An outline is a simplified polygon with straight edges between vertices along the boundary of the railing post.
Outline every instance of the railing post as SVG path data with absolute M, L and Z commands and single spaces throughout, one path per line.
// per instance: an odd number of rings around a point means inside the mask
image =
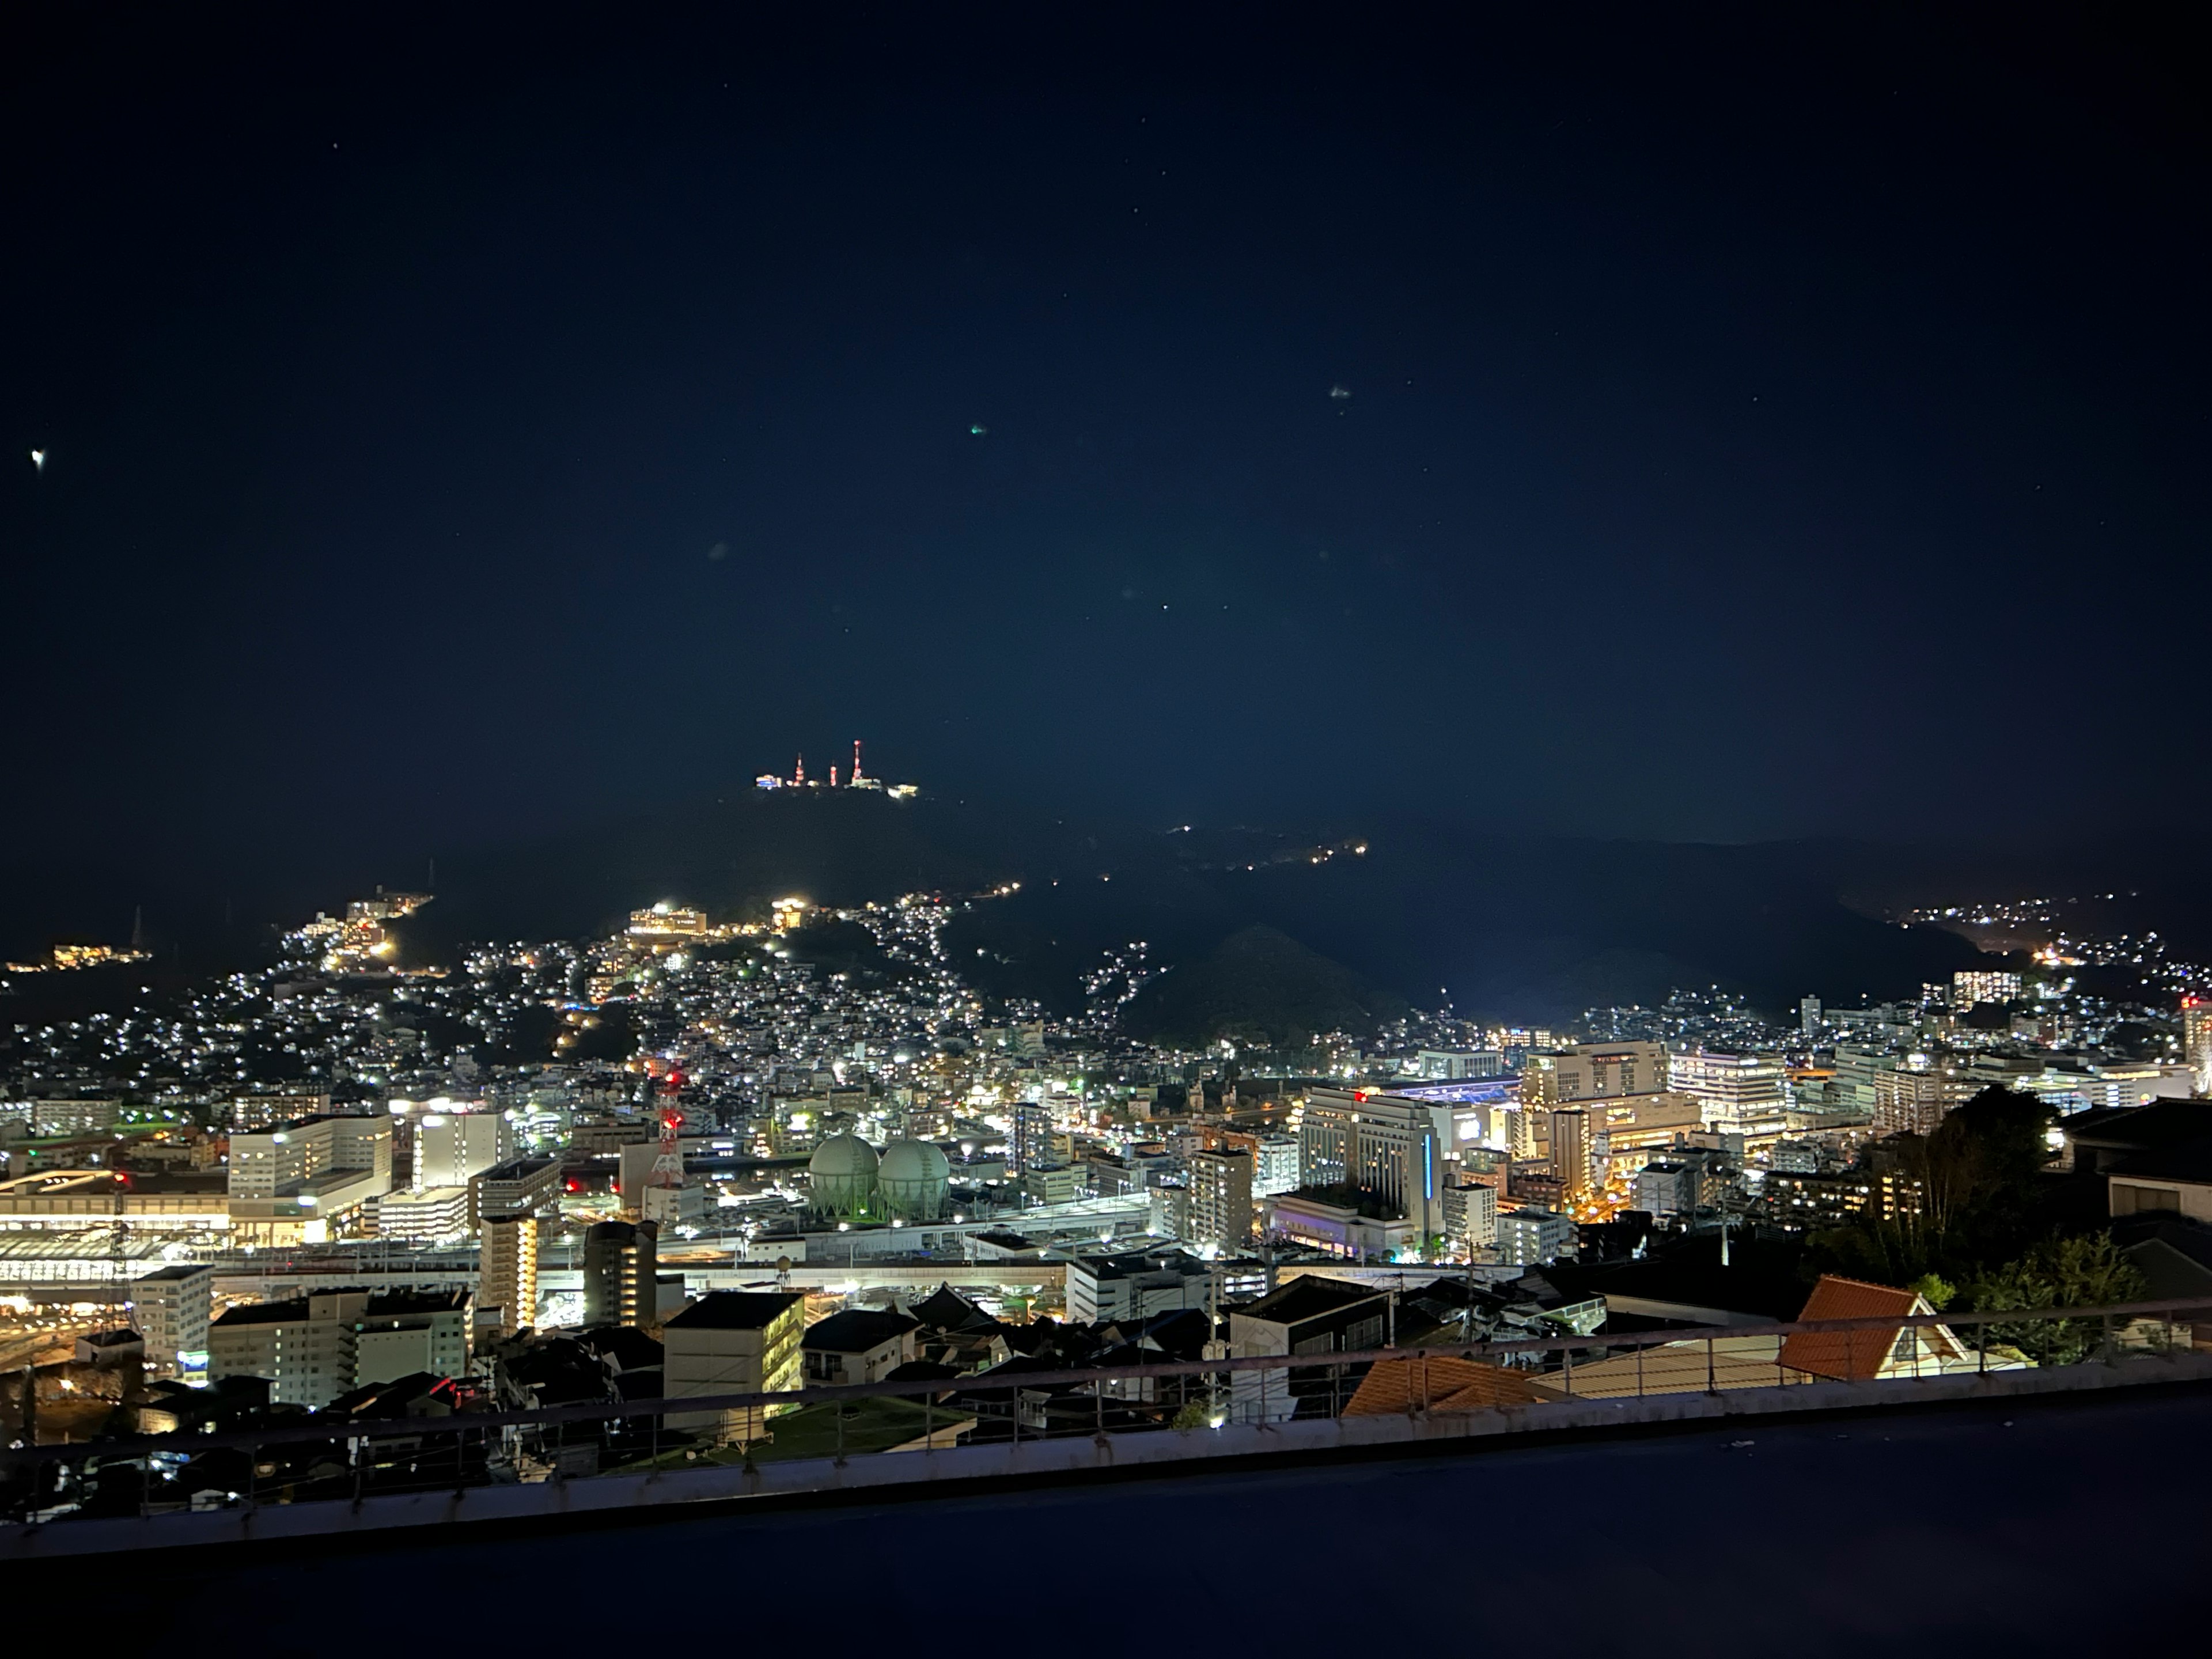
M 845 1401 L 841 1399 L 833 1403 L 836 1425 L 836 1462 L 841 1465 L 845 1462 Z
M 933 1445 L 933 1394 L 925 1393 L 923 1397 L 925 1411 L 925 1431 L 923 1449 L 926 1454 L 934 1449 Z
M 1646 1345 L 1640 1342 L 1636 1346 L 1637 1368 L 1637 1396 L 1640 1402 L 1644 1398 L 1644 1361 Z
M 1094 1384 L 1096 1434 L 1101 1438 L 1104 1437 L 1103 1417 L 1104 1384 L 1103 1379 Z
M 2101 1330 L 2100 1355 L 2103 1363 L 2109 1365 L 2114 1363 L 2114 1350 L 2111 1313 L 2107 1312 L 2100 1316 Z
M 1708 1364 L 1708 1394 L 1717 1395 L 1714 1342 L 1714 1339 L 1709 1335 L 1706 1340 Z

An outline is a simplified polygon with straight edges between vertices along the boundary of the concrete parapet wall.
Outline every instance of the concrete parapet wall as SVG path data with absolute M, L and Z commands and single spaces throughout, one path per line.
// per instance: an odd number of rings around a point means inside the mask
M 356 1536 L 477 1522 L 527 1523 L 722 1504 L 887 1493 L 932 1484 L 952 1496 L 981 1481 L 1077 1480 L 1118 1472 L 1213 1473 L 1255 1458 L 1346 1455 L 1508 1440 L 1524 1434 L 1628 1432 L 1641 1427 L 2089 1393 L 2148 1385 L 2212 1382 L 2212 1353 L 2136 1356 L 2114 1363 L 1864 1382 L 1834 1382 L 1498 1407 L 1462 1413 L 1359 1417 L 1059 1438 L 727 1468 L 672 1470 L 322 1502 L 61 1522 L 0 1529 L 0 1564 L 161 1548 Z

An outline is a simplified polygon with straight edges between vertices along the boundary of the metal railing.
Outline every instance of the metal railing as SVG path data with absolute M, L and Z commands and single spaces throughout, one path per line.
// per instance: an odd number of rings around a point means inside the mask
M 222 1432 L 146 1435 L 0 1450 L 0 1522 L 19 1524 L 368 1498 L 376 1495 L 818 1458 L 841 1464 L 852 1456 L 1079 1437 L 1102 1437 L 1358 1417 L 1504 1410 L 1534 1429 L 1561 1406 L 1829 1382 L 1919 1381 L 2053 1363 L 2112 1362 L 2131 1352 L 2177 1353 L 2198 1346 L 2191 1314 L 2212 1322 L 2212 1299 L 2126 1303 L 2105 1307 L 1902 1316 L 1497 1339 L 1468 1343 L 1058 1369 L 997 1369 L 951 1377 L 366 1420 L 310 1416 Z

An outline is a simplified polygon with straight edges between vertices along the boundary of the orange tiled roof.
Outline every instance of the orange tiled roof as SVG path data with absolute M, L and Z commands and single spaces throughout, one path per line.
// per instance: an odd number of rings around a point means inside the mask
M 1876 1328 L 1851 1331 L 1790 1334 L 1782 1346 L 1779 1363 L 1784 1367 L 1838 1380 L 1867 1380 L 1876 1376 L 1897 1343 L 1899 1328 Z M 1825 1274 L 1817 1282 L 1798 1318 L 1802 1322 L 1932 1313 L 1933 1310 L 1913 1291 Z
M 1534 1403 L 1555 1398 L 1511 1371 L 1492 1364 L 1447 1356 L 1425 1358 L 1388 1359 L 1376 1362 L 1341 1412 L 1344 1416 L 1402 1414 L 1425 1406 L 1430 1412 L 1470 1411 L 1498 1406 Z

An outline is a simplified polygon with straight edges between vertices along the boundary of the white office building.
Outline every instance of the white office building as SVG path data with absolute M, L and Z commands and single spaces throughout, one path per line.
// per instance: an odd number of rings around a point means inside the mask
M 203 1264 L 179 1263 L 165 1267 L 131 1282 L 132 1322 L 143 1338 L 146 1361 L 151 1369 L 169 1373 L 204 1368 L 212 1313 L 213 1267 Z

